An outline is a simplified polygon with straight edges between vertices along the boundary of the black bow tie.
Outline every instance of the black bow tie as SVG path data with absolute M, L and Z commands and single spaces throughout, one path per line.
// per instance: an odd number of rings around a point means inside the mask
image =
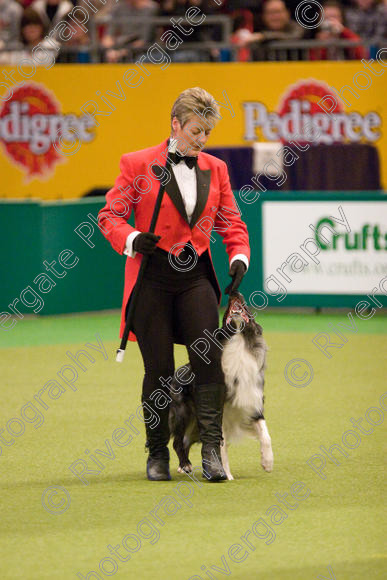
M 181 161 L 185 162 L 187 166 L 191 169 L 194 168 L 197 163 L 197 157 L 195 156 L 185 156 L 181 155 L 177 150 L 176 153 L 170 153 L 170 157 L 173 163 L 177 164 Z

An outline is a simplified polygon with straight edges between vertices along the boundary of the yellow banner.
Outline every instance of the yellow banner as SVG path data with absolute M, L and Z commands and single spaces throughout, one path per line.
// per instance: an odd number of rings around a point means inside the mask
M 212 133 L 208 146 L 250 145 L 255 141 L 312 141 L 316 143 L 351 142 L 373 144 L 379 149 L 384 187 L 387 175 L 387 136 L 383 128 L 386 116 L 387 77 L 384 62 L 351 62 L 188 64 L 161 64 L 85 65 L 56 65 L 49 69 L 40 68 L 21 84 L 23 77 L 16 72 L 13 77 L 20 84 L 12 86 L 9 74 L 7 82 L 0 83 L 0 170 L 2 178 L 1 197 L 36 197 L 44 199 L 78 198 L 94 187 L 111 186 L 118 173 L 120 155 L 156 144 L 168 137 L 170 129 L 170 109 L 175 98 L 183 89 L 199 85 L 210 92 L 220 104 L 222 118 Z M 3 70 L 11 74 L 11 68 Z

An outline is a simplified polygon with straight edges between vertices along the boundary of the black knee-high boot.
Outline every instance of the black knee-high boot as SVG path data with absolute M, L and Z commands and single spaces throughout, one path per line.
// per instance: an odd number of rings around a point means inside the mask
M 154 481 L 163 481 L 171 479 L 169 468 L 169 452 L 168 445 L 170 434 L 168 421 L 169 413 L 169 405 L 163 409 L 156 407 L 154 401 L 148 398 L 142 399 L 147 441 L 146 446 L 150 452 L 147 461 L 147 479 Z
M 220 451 L 220 446 L 223 440 L 222 433 L 222 427 L 223 409 L 226 389 L 224 384 L 213 383 L 196 386 L 194 390 L 194 399 L 199 429 L 199 434 L 202 445 L 202 455 L 203 475 L 208 481 L 212 482 L 221 481 L 227 479 L 225 472 L 222 465 Z

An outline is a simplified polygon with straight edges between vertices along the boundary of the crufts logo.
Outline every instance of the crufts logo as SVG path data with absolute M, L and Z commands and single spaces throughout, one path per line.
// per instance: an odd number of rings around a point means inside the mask
M 247 102 L 243 103 L 245 115 L 245 140 L 258 141 L 261 137 L 266 141 L 280 141 L 285 142 L 294 140 L 328 144 L 344 142 L 374 142 L 380 139 L 382 119 L 376 112 L 371 111 L 363 115 L 357 112 L 345 112 L 342 100 L 325 83 L 312 79 L 301 81 L 289 87 L 288 91 L 283 95 L 277 112 L 270 112 L 263 102 Z M 327 98 L 336 104 L 328 113 L 322 105 Z
M 25 171 L 29 177 L 44 177 L 54 168 L 55 164 L 63 160 L 63 155 L 73 154 L 65 150 L 65 144 L 73 145 L 77 142 L 78 150 L 82 142 L 90 142 L 96 136 L 88 130 L 96 125 L 90 115 L 61 114 L 60 105 L 49 91 L 41 85 L 29 83 L 22 87 L 14 90 L 12 98 L 4 103 L 0 113 L 0 141 L 4 146 L 6 155 L 10 158 L 12 162 Z
M 349 232 L 337 232 L 334 221 L 330 217 L 326 216 L 319 219 L 314 229 L 315 239 L 321 250 L 338 250 L 343 249 L 353 251 L 387 251 L 387 232 L 383 231 L 383 226 L 379 224 L 373 224 L 365 223 L 356 231 L 352 230 Z M 323 227 L 328 228 L 333 234 L 331 243 L 320 233 Z

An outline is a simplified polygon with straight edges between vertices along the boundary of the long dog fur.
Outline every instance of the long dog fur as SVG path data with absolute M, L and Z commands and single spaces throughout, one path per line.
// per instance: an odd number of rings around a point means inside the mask
M 226 390 L 226 398 L 223 415 L 223 444 L 221 448 L 222 463 L 228 479 L 233 479 L 229 465 L 227 450 L 229 444 L 246 436 L 257 438 L 260 442 L 261 456 L 261 465 L 265 471 L 270 472 L 273 468 L 273 455 L 270 437 L 264 417 L 264 380 L 267 346 L 262 334 L 262 327 L 254 321 L 254 316 L 246 306 L 243 296 L 239 293 L 235 293 L 230 298 L 223 320 L 222 327 L 218 330 L 216 338 L 222 349 L 221 363 L 225 378 Z M 172 399 L 169 416 L 170 430 L 174 440 L 173 445 L 179 459 L 179 472 L 191 472 L 192 466 L 188 456 L 191 444 L 199 442 L 199 434 L 193 399 L 194 379 L 188 385 L 176 377 L 189 377 L 193 375 L 191 367 L 187 364 L 177 370 L 171 385 L 170 395 Z

